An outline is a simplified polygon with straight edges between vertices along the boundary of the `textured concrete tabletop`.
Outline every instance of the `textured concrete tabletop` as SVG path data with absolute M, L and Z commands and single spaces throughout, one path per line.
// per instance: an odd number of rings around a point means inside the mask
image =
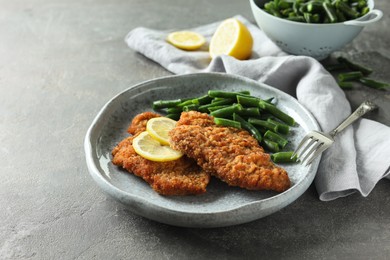
M 88 173 L 84 158 L 83 141 L 87 129 L 100 108 L 113 96 L 135 83 L 170 74 L 157 64 L 130 50 L 124 43 L 124 36 L 133 28 L 142 26 L 159 29 L 188 28 L 240 14 L 254 22 L 248 1 L 218 0 L 179 1 L 175 0 L 156 1 L 142 0 L 66 0 L 0 0 L 0 189 L 0 259 L 261 259 L 390 259 L 390 180 L 382 180 L 367 198 L 355 195 L 329 202 L 321 202 L 313 185 L 301 197 L 289 206 L 271 216 L 243 225 L 214 229 L 194 229 L 173 227 L 151 221 L 133 214 L 123 205 L 106 196 L 97 186 Z M 341 51 L 374 68 L 376 78 L 390 82 L 390 1 L 377 0 L 376 7 L 385 13 L 380 22 L 366 28 L 354 41 Z M 390 126 L 390 93 L 364 88 L 347 91 L 353 109 L 364 99 L 376 97 L 381 109 L 368 117 Z

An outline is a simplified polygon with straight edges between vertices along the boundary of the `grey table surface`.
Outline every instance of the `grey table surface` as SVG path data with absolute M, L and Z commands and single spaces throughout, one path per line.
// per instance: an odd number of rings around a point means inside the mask
M 248 1 L 216 0 L 181 1 L 117 0 L 108 1 L 98 0 L 29 0 L 0 0 L 0 193 L 0 259 L 225 259 L 390 259 L 390 180 L 381 180 L 367 199 L 357 194 L 330 202 L 321 202 L 313 185 L 294 203 L 275 214 L 250 223 L 225 228 L 207 229 L 180 228 L 157 223 L 133 214 L 123 205 L 106 196 L 97 186 L 88 173 L 84 157 L 83 140 L 88 127 L 99 110 L 112 96 L 138 82 L 171 74 L 160 66 L 128 48 L 124 42 L 124 36 L 133 28 L 143 26 L 158 29 L 189 28 L 241 14 L 254 22 Z M 390 1 L 377 0 L 376 7 L 385 13 L 380 22 L 368 27 L 350 44 L 340 51 L 374 68 L 376 78 L 390 82 Z M 376 99 L 381 108 L 367 117 L 390 126 L 390 93 L 364 88 L 359 88 L 346 92 L 353 109 L 366 98 Z

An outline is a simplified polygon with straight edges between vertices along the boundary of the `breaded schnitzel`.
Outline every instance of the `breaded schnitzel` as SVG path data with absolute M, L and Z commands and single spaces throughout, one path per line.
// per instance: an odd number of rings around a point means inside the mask
M 281 192 L 287 190 L 290 186 L 290 181 L 286 171 L 282 168 L 277 166 L 271 161 L 270 157 L 252 136 L 246 131 L 228 127 L 217 126 L 214 122 L 212 117 L 204 113 L 193 111 L 188 112 L 183 112 L 176 126 L 170 133 L 172 147 L 180 151 L 189 157 L 195 159 L 203 169 L 232 186 L 237 186 L 251 190 L 270 190 Z
M 160 194 L 165 195 L 179 195 L 200 194 L 206 192 L 206 188 L 211 176 L 199 167 L 194 160 L 184 156 L 177 160 L 166 162 L 156 162 L 148 160 L 142 157 L 135 152 L 132 146 L 132 140 L 140 133 L 146 130 L 146 122 L 150 119 L 161 115 L 150 112 L 146 112 L 136 116 L 129 127 L 127 131 L 133 135 L 120 142 L 112 151 L 113 157 L 112 161 L 115 165 L 120 166 L 140 177 L 150 184 L 151 187 Z
M 159 114 L 151 112 L 146 112 L 139 114 L 133 118 L 131 123 L 128 128 L 127 131 L 129 134 L 134 135 L 138 134 L 146 130 L 147 121 L 153 118 L 158 117 L 162 117 Z

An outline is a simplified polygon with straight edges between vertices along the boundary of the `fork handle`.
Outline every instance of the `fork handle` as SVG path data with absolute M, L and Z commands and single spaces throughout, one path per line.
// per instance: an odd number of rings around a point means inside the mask
M 369 112 L 379 107 L 371 101 L 365 101 L 347 118 L 337 127 L 332 131 L 329 134 L 333 137 L 334 137 L 340 132 L 350 125 L 359 118 L 361 117 L 368 112 Z

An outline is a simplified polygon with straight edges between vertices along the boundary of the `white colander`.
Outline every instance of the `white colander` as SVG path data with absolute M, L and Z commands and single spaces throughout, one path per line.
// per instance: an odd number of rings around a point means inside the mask
M 368 5 L 370 12 L 360 18 L 343 22 L 330 24 L 311 24 L 291 21 L 286 19 L 279 18 L 272 15 L 261 9 L 268 0 L 250 0 L 251 8 L 255 19 L 258 25 L 268 37 L 280 47 L 284 51 L 291 54 L 310 56 L 318 60 L 321 60 L 327 57 L 333 52 L 340 49 L 353 40 L 361 31 L 367 25 L 373 23 L 379 20 L 383 15 L 382 11 L 374 9 L 374 0 L 368 0 Z

